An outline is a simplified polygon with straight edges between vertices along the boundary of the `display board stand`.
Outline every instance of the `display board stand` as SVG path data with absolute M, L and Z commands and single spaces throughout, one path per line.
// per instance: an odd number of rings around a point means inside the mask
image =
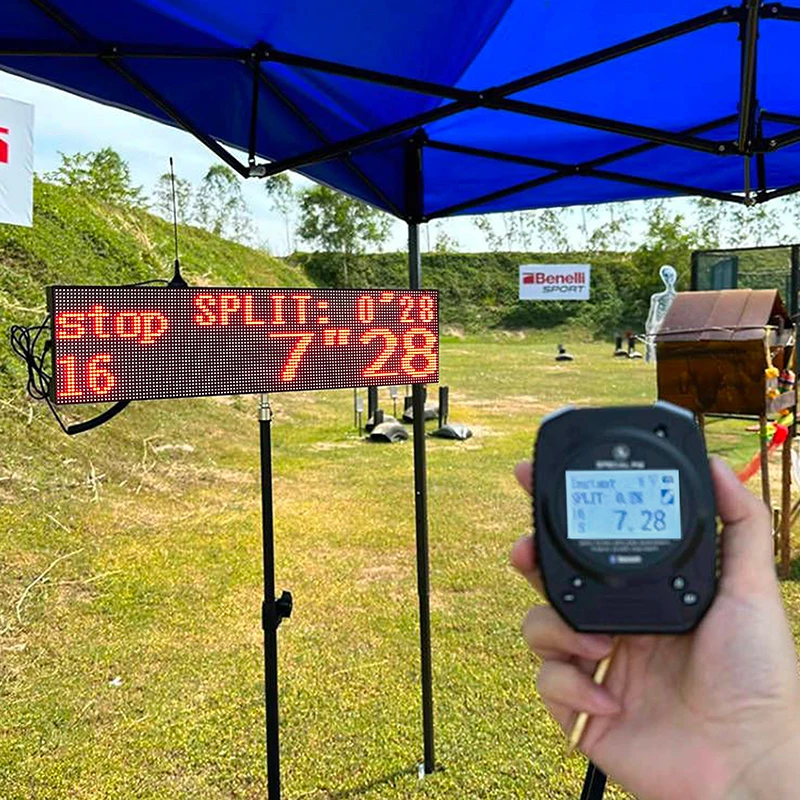
M 269 800 L 280 800 L 281 792 L 280 765 L 277 629 L 283 619 L 291 616 L 292 598 L 289 592 L 284 591 L 278 599 L 275 595 L 274 519 L 271 443 L 272 412 L 267 395 L 261 395 L 259 406 L 261 496 L 262 504 L 262 541 L 264 596 L 262 606 L 262 625 L 264 633 L 264 663 L 266 716 L 267 776 Z

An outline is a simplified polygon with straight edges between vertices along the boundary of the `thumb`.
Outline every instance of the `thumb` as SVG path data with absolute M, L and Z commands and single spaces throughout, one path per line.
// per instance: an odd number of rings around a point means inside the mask
M 724 525 L 722 536 L 722 564 L 721 589 L 728 593 L 747 597 L 776 588 L 775 564 L 773 552 L 771 515 L 764 504 L 742 485 L 733 471 L 719 457 L 711 457 L 710 464 L 718 513 Z

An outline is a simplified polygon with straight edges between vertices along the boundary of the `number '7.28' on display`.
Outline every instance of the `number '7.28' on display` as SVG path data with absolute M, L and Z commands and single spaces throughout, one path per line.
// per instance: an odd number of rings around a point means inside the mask
M 52 398 L 57 404 L 358 387 L 439 382 L 438 293 L 434 291 L 188 288 L 156 287 L 55 287 L 48 288 L 53 358 Z

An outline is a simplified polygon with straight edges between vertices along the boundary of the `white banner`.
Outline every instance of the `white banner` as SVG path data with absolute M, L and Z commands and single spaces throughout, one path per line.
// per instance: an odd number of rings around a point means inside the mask
M 569 264 L 563 265 L 541 264 L 526 264 L 519 267 L 519 300 L 588 300 L 590 296 L 590 276 L 591 266 L 587 264 Z
M 34 156 L 33 136 L 34 106 L 6 98 L 0 97 L 0 224 L 5 223 L 27 226 L 33 226 L 33 178 Z

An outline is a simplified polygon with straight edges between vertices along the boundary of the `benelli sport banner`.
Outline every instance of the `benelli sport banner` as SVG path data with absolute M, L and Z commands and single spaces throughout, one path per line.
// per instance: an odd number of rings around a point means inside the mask
M 30 227 L 33 223 L 33 178 L 34 158 L 33 135 L 34 109 L 32 105 L 2 97 L 0 97 L 0 224 L 5 223 Z
M 590 278 L 591 266 L 587 264 L 564 264 L 560 265 L 544 264 L 526 264 L 519 267 L 519 300 L 588 300 L 590 296 Z

